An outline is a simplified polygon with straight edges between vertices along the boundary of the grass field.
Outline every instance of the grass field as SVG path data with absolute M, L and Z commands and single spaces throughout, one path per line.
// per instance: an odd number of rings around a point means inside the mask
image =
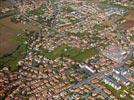
M 44 54 L 47 58 L 52 59 L 56 59 L 58 57 L 63 57 L 61 56 L 66 57 L 67 57 L 79 62 L 83 61 L 96 55 L 97 53 L 97 51 L 93 49 L 84 49 L 78 48 L 68 47 L 70 46 L 63 44 L 65 45 L 62 45 L 57 48 L 51 52 L 48 52 L 48 50 L 44 50 Z

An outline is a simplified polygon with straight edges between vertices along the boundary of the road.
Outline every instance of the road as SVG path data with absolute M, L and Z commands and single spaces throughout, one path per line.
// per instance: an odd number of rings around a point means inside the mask
M 101 95 L 109 100 L 110 100 L 110 98 L 108 94 L 107 94 L 100 88 L 90 82 L 91 83 L 89 83 L 92 88 L 93 86 L 94 90 L 91 92 L 97 93 Z
M 79 87 L 85 84 L 89 84 L 91 80 L 95 79 L 96 78 L 100 79 L 104 77 L 105 75 L 105 73 L 111 73 L 113 69 L 114 68 L 112 68 L 108 69 L 108 70 L 97 73 L 89 77 L 88 78 L 81 81 L 76 84 L 71 85 L 68 89 L 74 89 Z M 124 60 L 121 60 L 123 61 L 116 66 L 114 67 L 119 67 L 123 66 L 126 62 L 127 61 L 130 59 L 134 51 L 134 47 L 131 48 L 131 49 Z M 96 87 L 95 87 L 98 91 L 99 92 L 100 92 L 105 93 L 103 92 L 99 89 Z M 103 95 L 105 95 L 104 93 Z
M 80 82 L 78 82 L 78 83 L 73 85 L 72 88 L 76 88 L 84 84 L 88 83 L 92 80 L 96 78 L 100 78 L 104 77 L 105 74 L 103 73 L 107 73 L 112 72 L 112 69 L 114 68 L 111 68 L 105 71 L 100 72 L 95 74 Z M 132 55 L 134 51 L 134 46 L 133 49 L 132 47 L 130 51 L 124 60 L 121 60 L 123 61 L 116 66 L 114 67 L 120 67 L 124 65 L 126 61 L 130 60 L 129 59 Z
M 109 73 L 113 71 L 111 70 L 114 68 L 111 68 L 109 69 L 105 71 L 104 71 L 94 74 L 86 79 L 85 79 L 81 81 L 76 84 L 72 84 L 68 89 L 74 89 L 79 87 L 85 84 L 90 84 L 92 85 L 91 86 L 95 88 L 95 91 L 100 93 L 105 97 L 107 97 L 107 95 L 100 89 L 95 86 L 95 85 L 91 84 L 91 81 L 92 80 L 96 78 L 99 78 L 100 79 L 104 77 L 105 75 L 105 73 Z M 114 67 L 120 67 L 124 65 L 127 60 L 131 57 L 133 52 L 134 52 L 134 46 L 133 49 L 132 47 L 130 51 L 124 60 L 121 60 L 123 61 L 116 66 Z M 39 22 L 35 21 L 36 20 L 31 19 L 26 16 L 22 15 L 25 17 L 30 20 L 34 23 L 35 23 L 41 27 L 43 27 Z M 57 14 L 57 10 L 55 14 L 54 12 L 54 18 L 53 18 L 55 21 L 55 17 Z M 56 22 L 51 23 L 53 24 Z M 46 27 L 47 26 L 44 27 L 45 29 Z

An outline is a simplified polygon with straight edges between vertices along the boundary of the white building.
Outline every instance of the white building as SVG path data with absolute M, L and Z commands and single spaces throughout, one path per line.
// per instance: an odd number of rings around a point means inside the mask
M 107 16 L 111 16 L 116 14 L 119 15 L 124 15 L 127 11 L 125 9 L 114 6 L 109 6 L 105 9 L 105 13 Z
M 95 73 L 96 71 L 96 70 L 92 68 L 94 67 L 90 67 L 83 63 L 80 63 L 79 66 L 80 68 L 84 68 L 88 70 L 92 73 Z
M 125 67 L 116 67 L 118 68 L 114 68 L 113 71 L 114 72 L 117 74 L 119 74 L 124 75 L 128 73 L 130 71 Z
M 121 89 L 121 85 L 117 82 L 113 80 L 112 81 L 112 76 L 110 76 L 112 75 L 108 76 L 102 80 L 106 83 L 104 84 L 107 84 L 111 86 L 115 89 L 117 90 Z
M 130 85 L 130 81 L 122 75 L 120 74 L 113 73 L 113 76 L 116 80 L 121 82 L 122 83 L 127 86 Z

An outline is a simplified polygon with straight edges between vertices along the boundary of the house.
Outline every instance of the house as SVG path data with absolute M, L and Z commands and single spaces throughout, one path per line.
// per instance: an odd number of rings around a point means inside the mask
M 130 81 L 122 75 L 120 74 L 113 73 L 113 77 L 118 81 L 121 81 L 125 86 L 126 84 L 126 86 L 130 84 Z
M 113 71 L 114 72 L 117 74 L 119 74 L 124 75 L 128 73 L 130 71 L 125 67 L 116 67 L 118 68 L 114 68 Z
M 113 88 L 117 90 L 121 89 L 121 85 L 117 82 L 112 79 L 112 75 L 108 75 L 110 76 L 106 76 L 103 80 L 103 83 L 104 81 L 106 85 L 107 84 L 113 87 Z

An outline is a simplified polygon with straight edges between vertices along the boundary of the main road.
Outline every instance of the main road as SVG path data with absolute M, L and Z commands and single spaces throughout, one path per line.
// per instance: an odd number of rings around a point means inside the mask
M 81 85 L 89 83 L 90 81 L 96 78 L 99 78 L 100 79 L 104 77 L 106 73 L 108 73 L 112 72 L 113 68 L 111 68 L 105 71 L 102 71 L 98 73 L 94 74 L 86 79 L 85 79 L 81 81 L 76 84 L 71 85 L 69 88 L 73 88 L 73 89 L 81 86 Z M 116 66 L 115 67 L 115 68 L 123 66 L 126 62 L 127 61 L 132 57 L 134 51 L 134 47 L 132 47 L 130 51 L 128 53 L 124 60 L 121 60 L 123 61 Z
M 93 84 L 92 85 L 91 80 L 95 79 L 96 78 L 100 79 L 104 78 L 105 74 L 109 74 L 112 73 L 113 68 L 111 68 L 105 71 L 102 71 L 98 73 L 92 75 L 86 79 L 83 80 L 75 84 L 73 84 L 69 87 L 67 88 L 70 89 L 74 89 L 79 87 L 85 84 L 90 84 L 94 89 L 95 87 L 95 91 L 93 92 L 99 93 L 105 97 L 109 100 L 111 99 L 107 96 L 108 95 L 104 93 L 101 89 L 97 87 Z M 132 56 L 134 51 L 134 47 L 131 47 L 130 51 L 128 53 L 124 59 L 123 59 L 121 63 L 118 63 L 118 65 L 114 67 L 117 68 L 123 66 Z

